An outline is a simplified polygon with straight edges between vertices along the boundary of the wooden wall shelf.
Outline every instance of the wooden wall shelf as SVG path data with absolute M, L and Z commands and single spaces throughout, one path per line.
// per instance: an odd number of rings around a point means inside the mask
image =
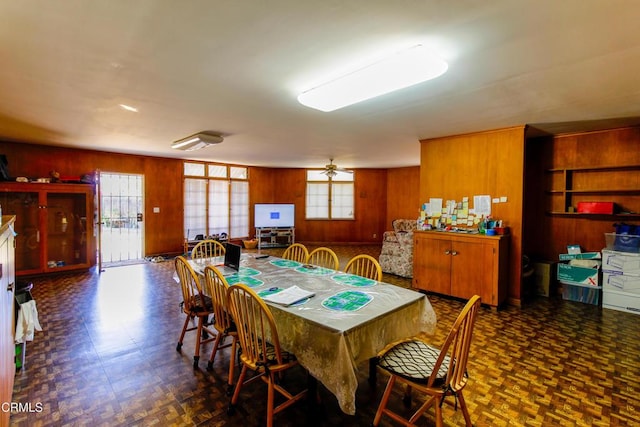
M 640 214 L 597 214 L 589 213 L 567 212 L 548 212 L 548 215 L 557 216 L 577 217 L 581 217 L 593 219 L 627 219 L 631 220 L 640 219 Z
M 582 171 L 586 172 L 591 171 L 605 171 L 628 170 L 636 170 L 640 169 L 640 165 L 636 164 L 630 164 L 628 165 L 610 165 L 590 166 L 576 167 L 558 168 L 554 168 L 548 169 L 548 172 L 576 171 Z
M 640 164 L 629 164 L 625 165 L 601 165 L 547 169 L 545 173 L 547 174 L 548 188 L 545 192 L 551 199 L 548 208 L 548 213 L 552 215 L 590 215 L 594 217 L 605 218 L 623 217 L 628 219 L 640 217 L 638 214 L 616 214 L 610 215 L 577 213 L 569 212 L 571 208 L 576 208 L 578 203 L 582 201 L 607 201 L 616 203 L 622 210 L 636 212 L 640 211 L 636 196 L 640 195 Z

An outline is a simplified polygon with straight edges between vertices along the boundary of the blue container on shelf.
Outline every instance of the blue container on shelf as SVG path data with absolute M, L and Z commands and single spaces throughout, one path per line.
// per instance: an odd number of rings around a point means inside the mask
M 638 253 L 640 250 L 640 226 L 622 223 L 616 223 L 614 225 L 616 229 L 616 235 L 614 240 L 613 249 L 617 251 Z

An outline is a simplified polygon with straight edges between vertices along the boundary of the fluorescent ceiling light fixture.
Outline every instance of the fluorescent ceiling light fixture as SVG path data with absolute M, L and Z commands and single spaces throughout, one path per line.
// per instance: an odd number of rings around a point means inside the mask
M 210 145 L 217 144 L 221 143 L 224 138 L 217 134 L 201 132 L 190 136 L 173 142 L 171 146 L 173 149 L 177 149 L 187 151 L 191 151 L 200 149 Z
M 298 97 L 298 101 L 302 104 L 312 108 L 327 112 L 331 111 L 423 82 L 438 77 L 447 71 L 448 65 L 444 60 L 435 55 L 422 45 L 416 45 L 408 49 L 401 51 L 355 71 L 302 93 Z
M 125 104 L 119 104 L 119 106 L 125 110 L 132 112 L 138 112 L 138 109 L 135 107 L 130 106 Z

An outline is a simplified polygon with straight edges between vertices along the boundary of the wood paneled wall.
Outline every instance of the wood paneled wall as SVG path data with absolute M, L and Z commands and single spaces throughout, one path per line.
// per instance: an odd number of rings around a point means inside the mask
M 49 172 L 53 170 L 58 171 L 61 175 L 72 176 L 87 174 L 99 170 L 108 172 L 144 175 L 145 199 L 145 243 L 145 254 L 150 255 L 182 252 L 183 230 L 182 160 L 131 155 L 76 149 L 19 143 L 0 142 L 0 153 L 6 154 L 9 164 L 9 171 L 12 176 L 49 177 Z M 160 207 L 160 213 L 153 213 L 153 207 Z
M 395 219 L 417 219 L 419 215 L 419 210 L 421 205 L 424 201 L 420 201 L 420 166 L 409 167 L 389 169 L 387 173 L 387 216 L 385 224 L 388 230 L 391 230 L 391 222 Z
M 447 137 L 421 140 L 420 193 L 420 200 L 425 201 L 432 197 L 461 201 L 466 195 L 471 201 L 474 195 L 489 195 L 493 198 L 507 196 L 507 203 L 492 204 L 492 218 L 502 219 L 511 232 L 510 239 L 509 285 L 508 297 L 511 304 L 519 305 L 521 297 L 523 189 L 525 141 L 525 126 Z
M 356 169 L 355 204 L 355 220 L 305 220 L 306 169 L 265 168 L 250 168 L 250 202 L 252 207 L 255 203 L 294 203 L 296 207 L 296 240 L 311 243 L 363 243 L 374 243 L 381 242 L 382 234 L 386 229 L 387 185 L 387 171 L 383 169 Z M 252 211 L 250 220 L 251 232 L 254 233 Z
M 7 155 L 11 176 L 48 177 L 50 171 L 55 170 L 69 176 L 91 173 L 97 169 L 107 172 L 145 175 L 145 255 L 182 253 L 183 238 L 182 160 L 132 155 L 31 144 L 0 141 L 0 153 Z M 249 167 L 250 187 L 250 203 L 253 208 L 254 203 L 294 203 L 296 207 L 296 237 L 298 241 L 329 243 L 333 242 L 350 243 L 380 243 L 383 232 L 389 228 L 387 224 L 387 169 L 356 169 L 355 208 L 355 220 L 333 221 L 314 220 L 308 221 L 304 219 L 306 176 L 304 169 Z M 401 198 L 409 194 L 405 189 L 393 192 L 393 204 L 405 206 L 411 204 Z M 250 217 L 250 234 L 254 235 L 252 207 Z M 153 207 L 160 207 L 160 213 L 153 213 Z M 400 171 L 401 176 L 406 176 L 406 172 Z M 412 211 L 418 208 L 412 205 Z

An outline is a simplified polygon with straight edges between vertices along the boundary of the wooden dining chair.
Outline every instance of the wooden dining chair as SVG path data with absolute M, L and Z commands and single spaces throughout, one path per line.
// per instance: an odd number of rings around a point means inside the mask
M 175 257 L 175 268 L 181 285 L 183 300 L 181 303 L 181 307 L 186 316 L 176 349 L 179 353 L 181 351 L 185 334 L 189 331 L 197 331 L 193 366 L 197 369 L 200 356 L 200 346 L 205 343 L 213 340 L 215 336 L 215 332 L 206 326 L 209 317 L 213 312 L 211 298 L 205 295 L 201 286 L 199 278 L 187 260 L 182 256 Z M 196 325 L 189 327 L 189 324 L 196 319 Z
M 267 398 L 267 426 L 271 427 L 273 423 L 273 416 L 291 405 L 306 396 L 308 390 L 303 390 L 294 395 L 283 387 L 278 381 L 283 372 L 298 365 L 295 356 L 281 349 L 276 325 L 270 309 L 254 291 L 244 284 L 236 284 L 228 288 L 228 306 L 237 328 L 239 342 L 242 349 L 240 356 L 242 367 L 228 410 L 229 416 L 235 412 L 235 406 L 238 400 L 242 387 L 258 379 L 264 381 L 268 385 Z M 274 408 L 274 400 L 276 391 L 286 399 Z M 254 371 L 254 375 L 245 381 L 248 370 Z
M 320 247 L 311 251 L 308 256 L 306 262 L 308 264 L 327 268 L 335 270 L 339 270 L 339 261 L 337 256 L 334 251 L 329 248 L 325 247 Z
M 229 287 L 228 283 L 220 271 L 215 266 L 207 266 L 204 271 L 205 283 L 204 290 L 207 295 L 211 297 L 213 312 L 213 327 L 217 331 L 211 355 L 206 369 L 212 371 L 216 354 L 224 348 L 231 347 L 227 393 L 230 395 L 233 390 L 233 384 L 235 361 L 237 338 L 236 326 L 232 319 L 227 307 L 227 291 Z M 232 338 L 230 343 L 223 343 L 228 338 Z
M 294 243 L 287 248 L 284 253 L 282 257 L 284 259 L 296 261 L 301 263 L 305 263 L 309 254 L 307 248 L 303 245 L 298 243 Z
M 442 406 L 444 402 L 455 406 L 459 403 L 467 426 L 471 426 L 471 419 L 462 392 L 468 380 L 467 365 L 474 326 L 481 301 L 479 296 L 475 295 L 467 303 L 458 316 L 441 348 L 436 348 L 421 339 L 412 338 L 393 343 L 384 348 L 377 356 L 377 366 L 388 372 L 390 376 L 372 425 L 377 427 L 383 414 L 406 426 L 412 426 L 431 405 L 435 407 L 436 426 L 441 427 L 443 423 L 442 414 Z M 406 384 L 404 402 L 406 406 L 410 406 L 412 388 L 422 393 L 428 397 L 408 419 L 392 411 L 386 407 L 393 388 L 396 381 Z M 445 399 L 449 396 L 454 396 L 454 401 L 450 402 Z
M 350 259 L 347 264 L 344 271 L 347 273 L 353 274 L 378 281 L 382 281 L 382 270 L 378 261 L 370 255 L 363 254 L 357 255 Z
M 191 259 L 209 259 L 224 256 L 226 251 L 225 247 L 218 241 L 209 239 L 201 241 L 195 245 L 191 253 Z

